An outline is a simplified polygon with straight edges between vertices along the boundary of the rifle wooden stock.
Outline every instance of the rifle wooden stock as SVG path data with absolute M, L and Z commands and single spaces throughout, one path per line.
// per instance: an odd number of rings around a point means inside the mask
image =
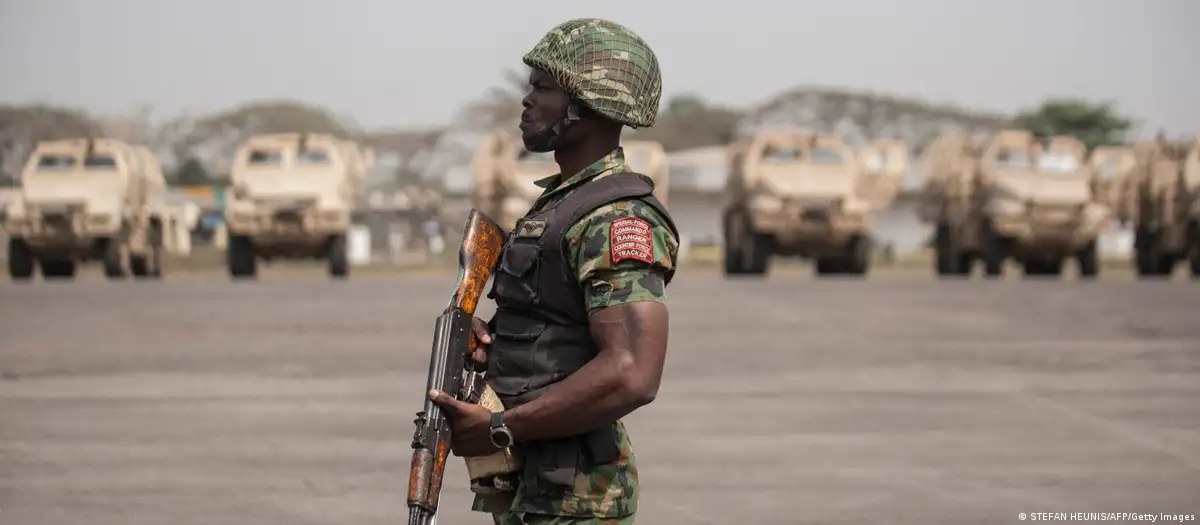
M 460 400 L 478 402 L 483 383 L 480 373 L 475 370 L 469 355 L 478 345 L 472 330 L 473 314 L 498 261 L 505 234 L 493 220 L 473 209 L 468 218 L 459 252 L 459 269 L 456 290 L 450 303 L 436 320 L 423 410 L 416 415 L 407 501 L 410 525 L 428 525 L 436 514 L 447 461 L 450 454 L 450 429 L 445 412 L 427 397 L 429 390 L 438 390 L 453 395 Z

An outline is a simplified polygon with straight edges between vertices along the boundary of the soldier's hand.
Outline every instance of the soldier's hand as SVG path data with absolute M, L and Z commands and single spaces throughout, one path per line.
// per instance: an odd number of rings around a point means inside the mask
M 492 342 L 492 337 L 488 330 L 487 323 L 478 317 L 473 317 L 472 322 L 472 331 L 476 344 L 472 345 L 471 359 L 478 364 L 482 366 L 486 366 L 488 361 L 488 351 Z
M 454 455 L 461 457 L 468 457 L 488 455 L 499 449 L 491 442 L 490 429 L 491 411 L 481 405 L 462 402 L 441 391 L 433 390 L 428 393 L 431 400 L 446 410 L 451 428 L 451 448 Z

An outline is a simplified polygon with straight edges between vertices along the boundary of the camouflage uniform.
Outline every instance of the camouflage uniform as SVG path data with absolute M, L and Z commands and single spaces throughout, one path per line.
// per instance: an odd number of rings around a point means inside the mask
M 509 238 L 561 238 L 564 248 L 554 262 L 577 287 L 542 277 L 532 277 L 555 291 L 551 303 L 560 307 L 567 291 L 584 304 L 568 300 L 575 319 L 582 319 L 583 339 L 590 339 L 582 316 L 608 307 L 640 301 L 665 302 L 665 288 L 674 273 L 678 244 L 674 223 L 660 211 L 662 205 L 646 193 L 652 187 L 648 180 L 630 174 L 620 147 L 571 177 L 560 174 L 536 182 L 544 191 Z M 572 104 L 582 104 L 604 117 L 631 127 L 647 127 L 654 123 L 662 90 L 657 58 L 641 38 L 625 27 L 600 19 L 578 19 L 555 26 L 523 59 L 526 64 L 549 73 L 572 98 Z M 589 461 L 584 453 L 576 457 L 576 464 L 552 490 L 520 484 L 515 494 L 476 494 L 472 510 L 492 513 L 496 525 L 542 524 L 581 525 L 632 524 L 639 500 L 638 474 L 630 440 L 622 421 L 616 421 L 599 446 L 613 460 Z M 506 390 L 514 403 L 527 389 L 499 384 L 520 377 L 496 375 L 498 363 L 516 354 L 503 348 L 504 335 L 493 318 L 493 355 L 488 382 L 504 398 Z M 538 292 L 521 288 L 514 275 L 498 275 L 489 298 L 508 297 L 511 306 L 536 304 Z M 577 337 L 580 327 L 550 323 L 557 328 L 545 328 L 549 345 L 559 344 L 557 336 Z M 598 195 L 607 193 L 618 185 L 618 194 L 641 196 L 599 201 Z M 532 323 L 529 311 L 509 315 L 512 324 Z M 518 250 L 507 245 L 500 264 L 503 269 L 510 250 L 519 258 Z M 562 354 L 542 355 L 542 359 L 572 361 Z M 533 295 L 533 303 L 525 302 L 518 291 Z M 568 108 L 568 120 L 577 118 L 576 107 Z M 580 363 L 557 367 L 560 374 Z M 546 362 L 548 372 L 562 363 Z M 591 212 L 584 202 L 600 203 Z M 538 258 L 553 253 L 542 247 Z M 498 298 L 498 316 L 505 308 Z M 553 347 L 571 353 L 574 347 Z M 641 184 L 641 190 L 625 191 Z
M 567 230 L 567 252 L 584 293 L 588 313 L 593 313 L 603 308 L 640 301 L 666 302 L 664 275 L 674 269 L 678 250 L 678 241 L 657 211 L 638 200 L 626 199 L 598 207 Z M 554 500 L 536 500 L 518 493 L 515 498 L 501 495 L 476 495 L 472 510 L 493 513 L 496 525 L 515 525 L 523 523 L 566 524 L 630 524 L 638 506 L 639 486 L 634 454 L 623 424 L 617 421 L 620 455 L 616 462 L 587 469 L 581 468 L 572 492 Z M 553 199 L 565 198 L 585 183 L 628 170 L 622 150 L 618 148 L 578 174 L 558 184 L 559 174 L 535 182 L 545 190 L 532 207 L 537 210 Z M 610 229 L 613 223 L 630 217 L 650 222 L 652 262 L 629 258 L 613 263 Z M 527 513 L 522 522 L 520 513 Z

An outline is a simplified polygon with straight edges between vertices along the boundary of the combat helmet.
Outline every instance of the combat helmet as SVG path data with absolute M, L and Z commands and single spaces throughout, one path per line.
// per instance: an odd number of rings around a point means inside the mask
M 661 73 L 656 55 L 645 41 L 630 29 L 610 21 L 596 18 L 583 18 L 565 22 L 551 29 L 522 59 L 526 65 L 545 71 L 575 100 L 607 118 L 633 128 L 650 127 L 655 123 L 661 96 Z

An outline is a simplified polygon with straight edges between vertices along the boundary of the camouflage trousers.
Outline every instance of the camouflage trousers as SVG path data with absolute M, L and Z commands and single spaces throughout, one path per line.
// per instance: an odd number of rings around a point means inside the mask
M 636 513 L 623 517 L 617 518 L 577 517 L 509 512 L 499 514 L 493 514 L 494 525 L 633 525 Z

